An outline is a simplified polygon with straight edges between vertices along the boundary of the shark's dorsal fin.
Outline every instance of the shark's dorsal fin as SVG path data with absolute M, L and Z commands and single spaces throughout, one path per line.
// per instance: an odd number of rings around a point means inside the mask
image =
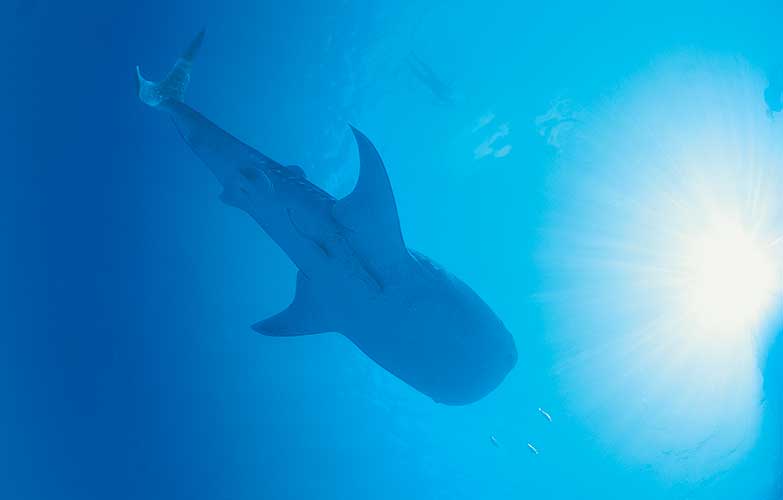
M 407 253 L 400 227 L 396 204 L 389 179 L 383 162 L 377 150 L 366 136 L 355 128 L 351 127 L 358 146 L 360 162 L 360 173 L 354 189 L 350 194 L 335 203 L 333 210 L 334 217 L 341 225 L 348 229 L 348 235 L 352 243 L 361 254 L 368 260 L 367 264 L 382 278 L 390 266 L 394 266 Z
M 319 300 L 313 288 L 311 280 L 300 270 L 297 275 L 296 291 L 294 299 L 286 309 L 277 314 L 257 323 L 252 326 L 253 330 L 268 336 L 298 336 L 316 334 L 331 331 L 327 325 L 328 321 L 324 318 L 326 309 L 320 305 Z

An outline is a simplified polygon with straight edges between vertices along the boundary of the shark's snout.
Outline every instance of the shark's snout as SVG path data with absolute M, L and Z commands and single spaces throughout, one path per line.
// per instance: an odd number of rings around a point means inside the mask
M 512 340 L 510 350 L 508 356 L 508 364 L 507 362 L 509 372 L 514 368 L 518 360 L 518 353 L 515 344 Z

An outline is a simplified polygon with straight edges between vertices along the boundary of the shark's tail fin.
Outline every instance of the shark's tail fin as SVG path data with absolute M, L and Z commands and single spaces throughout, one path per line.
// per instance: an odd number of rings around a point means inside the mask
M 202 29 L 195 37 L 188 47 L 177 60 L 173 67 L 166 77 L 161 82 L 152 82 L 147 80 L 142 76 L 138 66 L 136 67 L 137 87 L 138 96 L 142 102 L 152 107 L 156 107 L 169 100 L 182 102 L 189 83 L 193 59 L 197 53 L 202 43 L 206 31 Z

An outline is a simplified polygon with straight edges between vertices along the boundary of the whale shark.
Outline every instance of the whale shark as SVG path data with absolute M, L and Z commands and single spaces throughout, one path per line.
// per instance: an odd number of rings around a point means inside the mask
M 338 200 L 308 180 L 301 167 L 280 164 L 229 134 L 183 101 L 190 81 L 192 62 L 205 36 L 202 30 L 182 54 L 163 81 L 147 81 L 136 67 L 138 97 L 143 103 L 169 115 L 185 142 L 222 184 L 222 201 L 249 214 L 288 256 L 298 269 L 294 299 L 286 309 L 252 326 L 255 331 L 268 336 L 285 337 L 335 332 L 344 336 L 381 367 L 439 404 L 464 405 L 478 401 L 498 387 L 518 361 L 514 338 L 491 308 L 466 284 L 425 255 L 406 246 L 389 177 L 378 150 L 362 132 L 350 126 L 359 151 L 360 170 L 353 192 Z

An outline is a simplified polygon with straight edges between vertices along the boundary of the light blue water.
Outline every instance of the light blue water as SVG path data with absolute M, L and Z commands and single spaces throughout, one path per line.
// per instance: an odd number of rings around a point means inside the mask
M 768 199 L 779 199 L 782 125 L 766 113 L 763 89 L 783 59 L 780 23 L 783 7 L 775 2 L 665 2 L 649 7 L 610 4 L 491 2 L 134 2 L 65 4 L 42 0 L 4 4 L 0 46 L 6 75 L 0 84 L 6 111 L 2 126 L 6 179 L 1 188 L 0 302 L 6 327 L 0 347 L 0 389 L 6 396 L 0 415 L 0 497 L 16 499 L 89 498 L 316 498 L 320 499 L 679 498 L 773 499 L 781 496 L 780 342 L 774 334 L 779 303 L 765 311 L 764 335 L 716 355 L 708 343 L 677 336 L 692 329 L 677 322 L 638 338 L 655 303 L 623 287 L 639 275 L 607 274 L 594 261 L 625 261 L 617 243 L 667 224 L 646 222 L 638 213 L 659 213 L 657 189 L 677 194 L 682 178 L 661 158 L 671 158 L 669 143 L 698 157 L 705 187 L 719 177 L 721 187 L 759 178 Z M 491 396 L 466 407 L 439 406 L 388 374 L 337 334 L 276 340 L 254 334 L 248 326 L 286 307 L 293 294 L 295 267 L 250 218 L 218 201 L 219 185 L 182 142 L 169 120 L 138 103 L 133 86 L 133 67 L 139 63 L 149 77 L 161 77 L 182 48 L 203 25 L 208 31 L 186 101 L 232 133 L 284 164 L 300 164 L 310 179 L 339 197 L 349 192 L 359 168 L 349 122 L 372 138 L 387 164 L 407 244 L 432 256 L 473 287 L 514 333 L 520 356 L 517 368 Z M 773 203 L 770 226 L 783 232 Z

